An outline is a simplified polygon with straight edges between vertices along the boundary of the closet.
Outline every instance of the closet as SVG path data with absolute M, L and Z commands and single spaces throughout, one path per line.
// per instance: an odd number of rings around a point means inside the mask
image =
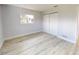
M 43 31 L 49 33 L 50 33 L 50 21 L 49 16 L 51 15 L 44 15 L 43 18 Z
M 49 18 L 50 22 L 50 34 L 57 35 L 58 31 L 57 27 L 58 29 L 58 14 L 56 13 L 53 14 L 50 14 L 50 20 Z
M 44 32 L 54 35 L 69 42 L 74 43 L 76 42 L 76 18 L 77 20 L 76 16 L 77 18 L 74 8 L 71 12 L 71 8 L 69 6 L 65 8 L 63 5 L 63 9 L 61 8 L 58 13 L 54 13 L 43 15 L 43 26 Z M 68 10 L 65 9 L 69 8 L 68 9 Z
M 58 28 L 57 30 L 58 26 L 58 13 L 52 13 L 54 14 L 50 14 L 44 15 L 43 19 L 44 25 L 43 29 L 44 27 L 44 32 L 51 33 L 49 34 L 57 35 L 58 33 Z

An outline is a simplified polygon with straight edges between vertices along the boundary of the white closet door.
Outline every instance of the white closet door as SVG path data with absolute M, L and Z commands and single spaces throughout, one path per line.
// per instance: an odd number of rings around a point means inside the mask
M 43 26 L 44 32 L 50 33 L 49 32 L 49 15 L 44 15 L 43 20 Z
M 51 14 L 50 17 L 50 33 L 56 35 L 58 34 L 58 14 L 56 12 L 55 14 Z

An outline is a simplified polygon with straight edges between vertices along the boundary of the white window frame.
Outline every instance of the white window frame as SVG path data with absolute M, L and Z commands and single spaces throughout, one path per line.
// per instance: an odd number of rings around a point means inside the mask
M 28 14 L 24 15 L 20 15 L 20 23 L 23 24 L 33 24 L 34 22 L 34 15 L 31 15 Z

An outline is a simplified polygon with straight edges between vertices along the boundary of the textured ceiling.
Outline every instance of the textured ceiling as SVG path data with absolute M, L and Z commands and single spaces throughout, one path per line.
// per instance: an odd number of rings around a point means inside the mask
M 33 10 L 42 12 L 47 11 L 51 9 L 54 9 L 54 6 L 57 6 L 53 4 L 15 4 L 14 6 L 20 7 Z
M 13 4 L 13 6 L 22 7 L 23 8 L 30 9 L 35 11 L 44 12 L 51 11 L 55 11 L 59 8 L 61 8 L 61 6 L 79 6 L 79 5 L 75 4 L 56 4 L 58 5 L 54 4 Z

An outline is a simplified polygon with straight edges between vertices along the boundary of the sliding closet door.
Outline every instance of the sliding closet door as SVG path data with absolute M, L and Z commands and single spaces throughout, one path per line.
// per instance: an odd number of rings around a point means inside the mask
M 55 35 L 59 34 L 57 33 L 58 31 L 58 14 L 56 12 L 55 14 L 51 14 L 50 17 L 50 33 Z
M 43 20 L 43 28 L 44 30 L 42 31 L 49 33 L 50 29 L 49 31 L 50 27 L 49 29 L 49 15 L 44 15 Z

